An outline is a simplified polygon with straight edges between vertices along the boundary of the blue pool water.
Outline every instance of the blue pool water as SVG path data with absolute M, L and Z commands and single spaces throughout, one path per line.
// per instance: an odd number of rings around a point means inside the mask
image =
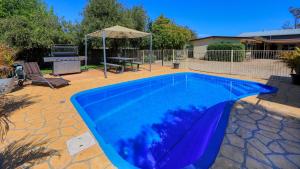
M 89 90 L 78 93 L 72 96 L 71 100 L 74 105 L 106 154 L 116 167 L 121 168 L 165 169 L 188 168 L 207 168 L 213 163 L 218 152 L 224 135 L 228 120 L 231 107 L 236 100 L 250 95 L 276 92 L 275 88 L 258 83 L 233 79 L 212 76 L 194 73 L 178 73 L 159 76 L 122 83 Z

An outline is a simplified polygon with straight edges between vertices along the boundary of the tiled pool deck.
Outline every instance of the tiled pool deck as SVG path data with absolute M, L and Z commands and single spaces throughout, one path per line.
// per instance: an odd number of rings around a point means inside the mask
M 8 97 L 16 102 L 16 105 L 6 110 L 11 113 L 11 120 L 14 124 L 8 133 L 5 143 L 8 143 L 26 136 L 27 140 L 49 140 L 48 147 L 59 150 L 60 156 L 50 158 L 32 168 L 44 168 L 59 169 L 66 168 L 70 169 L 89 168 L 109 169 L 114 167 L 102 151 L 100 147 L 96 145 L 73 156 L 69 155 L 67 150 L 66 141 L 73 137 L 78 136 L 88 131 L 88 129 L 76 111 L 70 101 L 70 96 L 79 91 L 115 83 L 151 76 L 187 70 L 176 70 L 165 67 L 154 66 L 152 73 L 145 70 L 137 72 L 128 72 L 121 74 L 108 73 L 108 79 L 105 79 L 102 72 L 98 70 L 91 70 L 85 73 L 63 76 L 67 79 L 71 81 L 71 85 L 63 88 L 53 90 L 48 87 L 36 86 L 29 86 L 8 95 Z M 252 96 L 241 100 L 236 103 L 232 111 L 231 116 L 226 135 L 215 163 L 212 168 L 300 168 L 300 87 L 292 85 L 288 82 L 284 82 L 250 79 L 265 83 L 271 84 L 279 88 L 278 94 L 259 96 Z M 238 78 L 247 78 L 235 76 Z

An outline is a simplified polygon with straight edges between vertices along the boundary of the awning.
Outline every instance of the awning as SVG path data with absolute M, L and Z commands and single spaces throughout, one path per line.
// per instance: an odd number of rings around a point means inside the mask
M 275 39 L 273 40 L 266 40 L 263 42 L 267 43 L 282 44 L 298 44 L 299 43 L 300 45 L 300 39 Z
M 140 38 L 152 35 L 149 33 L 139 31 L 116 25 L 116 26 L 111 27 L 103 29 L 104 30 L 99 30 L 89 34 L 86 36 L 93 37 L 102 37 L 104 35 L 108 38 Z
M 269 40 L 264 38 L 258 37 L 256 37 L 252 39 L 243 40 L 240 42 L 247 43 L 263 43 L 278 44 L 300 44 L 300 40 L 299 38 L 291 39 L 273 39 Z

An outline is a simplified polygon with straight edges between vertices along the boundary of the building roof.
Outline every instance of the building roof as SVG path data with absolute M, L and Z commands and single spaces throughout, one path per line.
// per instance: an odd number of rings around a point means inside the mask
M 276 30 L 266 31 L 252 32 L 248 32 L 240 34 L 238 37 L 249 37 L 266 36 L 272 36 L 289 35 L 298 35 L 296 34 L 300 35 L 300 29 L 283 29 L 281 30 Z
M 191 41 L 205 40 L 208 39 L 236 39 L 241 40 L 239 39 L 244 39 L 245 37 L 230 36 L 207 36 L 209 37 L 199 38 L 198 38 L 190 40 Z

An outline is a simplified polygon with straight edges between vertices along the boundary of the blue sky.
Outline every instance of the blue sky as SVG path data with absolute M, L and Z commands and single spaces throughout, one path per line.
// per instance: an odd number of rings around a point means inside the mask
M 243 32 L 269 30 L 276 29 L 280 29 L 284 22 L 292 19 L 292 18 L 287 9 L 291 6 L 295 6 L 300 7 L 300 0 L 204 0 L 144 0 L 118 0 L 127 7 L 131 7 L 135 5 L 142 5 L 146 10 L 152 20 L 162 14 L 170 18 L 178 24 L 187 26 L 197 32 L 199 36 L 224 35 L 237 35 Z M 56 14 L 68 20 L 75 21 L 81 21 L 83 8 L 87 4 L 87 0 L 44 0 L 48 6 L 53 6 Z

